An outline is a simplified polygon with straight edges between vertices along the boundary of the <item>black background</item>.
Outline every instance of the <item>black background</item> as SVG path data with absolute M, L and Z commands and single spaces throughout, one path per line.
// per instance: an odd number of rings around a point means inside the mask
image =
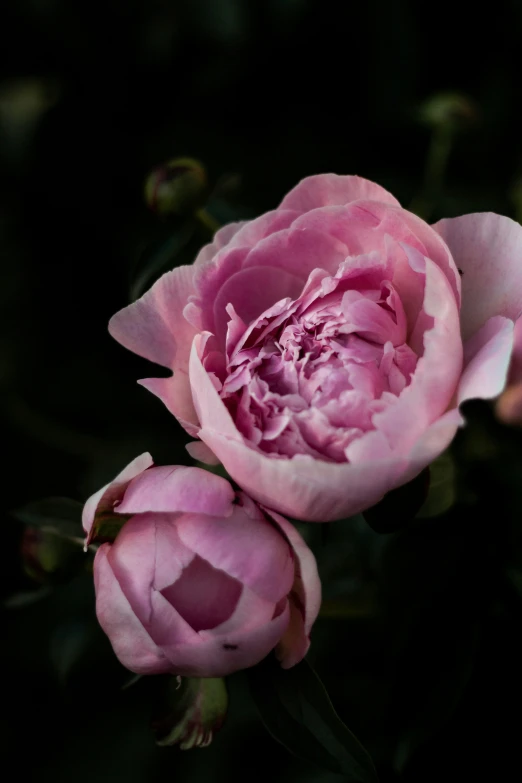
M 111 341 L 105 328 L 110 315 L 128 302 L 131 268 L 144 249 L 176 229 L 147 211 L 143 198 L 143 181 L 152 167 L 171 157 L 190 155 L 204 162 L 213 185 L 237 174 L 240 182 L 221 209 L 225 217 L 251 217 L 273 207 L 302 176 L 327 171 L 360 174 L 388 187 L 406 207 L 420 191 L 431 133 L 417 120 L 421 103 L 439 91 L 459 91 L 475 106 L 473 121 L 455 140 L 444 191 L 432 218 L 488 209 L 517 218 L 517 183 L 522 172 L 520 53 L 522 5 L 504 0 L 483 11 L 454 2 L 291 0 L 105 0 L 9 0 L 0 9 L 0 413 L 3 434 L 1 583 L 3 599 L 38 587 L 24 573 L 19 552 L 22 528 L 9 516 L 9 510 L 50 494 L 83 500 L 142 450 L 150 450 L 158 463 L 189 462 L 183 432 L 155 398 L 134 383 L 152 368 Z M 516 589 L 502 577 L 516 539 L 521 467 L 519 438 L 496 425 L 486 407 L 473 407 L 468 441 L 458 440 L 467 465 L 464 481 L 475 501 L 404 545 L 388 541 L 388 566 L 406 556 L 397 595 L 382 560 L 373 578 L 394 609 L 378 632 L 362 613 L 350 622 L 324 619 L 317 626 L 315 660 L 339 711 L 375 756 L 382 780 L 472 780 L 481 772 L 489 781 L 519 776 L 521 609 Z M 40 601 L 20 609 L 3 608 L 2 678 L 5 755 L 14 762 L 13 773 L 44 781 L 238 781 L 251 778 L 325 782 L 339 778 L 298 761 L 268 738 L 252 710 L 241 677 L 232 678 L 230 719 L 210 749 L 188 752 L 156 748 L 149 730 L 150 694 L 145 683 L 120 692 L 124 676 L 94 623 L 90 575 L 83 574 Z M 398 735 L 402 726 L 422 726 L 426 715 L 435 727 L 398 774 Z M 401 620 L 420 584 L 442 575 L 417 611 L 406 648 L 399 643 Z M 378 537 L 352 546 L 381 550 Z

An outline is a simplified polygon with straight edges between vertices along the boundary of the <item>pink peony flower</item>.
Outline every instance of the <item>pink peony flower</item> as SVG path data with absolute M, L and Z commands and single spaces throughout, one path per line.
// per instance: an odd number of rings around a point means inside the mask
M 302 660 L 309 646 L 309 633 L 319 611 L 321 590 L 314 557 L 295 528 L 279 514 L 263 510 L 242 492 L 236 494 L 227 480 L 199 468 L 175 467 L 152 467 L 151 455 L 143 454 L 131 463 L 116 479 L 86 501 L 82 520 L 88 539 L 100 515 L 119 514 L 129 517 L 113 542 L 100 545 L 94 560 L 97 617 L 122 664 L 134 672 L 145 674 L 168 672 L 189 676 L 218 677 L 256 664 L 274 648 L 283 668 L 289 668 Z
M 522 228 L 510 219 L 492 214 L 473 214 L 429 225 L 407 211 L 382 187 L 357 177 L 328 174 L 306 178 L 286 196 L 279 208 L 249 222 L 232 224 L 218 231 L 213 243 L 203 248 L 193 265 L 177 268 L 163 276 L 141 299 L 115 315 L 109 324 L 112 335 L 129 349 L 173 371 L 173 376 L 142 381 L 201 443 L 188 444 L 190 453 L 201 460 L 217 459 L 244 490 L 261 503 L 298 519 L 322 521 L 346 517 L 377 503 L 386 492 L 410 480 L 447 447 L 463 420 L 457 406 L 468 398 L 495 398 L 504 388 L 513 343 L 513 324 L 522 311 Z

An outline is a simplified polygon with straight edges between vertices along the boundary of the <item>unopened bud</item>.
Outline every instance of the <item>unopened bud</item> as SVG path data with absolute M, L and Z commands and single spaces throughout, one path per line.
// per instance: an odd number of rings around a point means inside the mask
M 81 550 L 77 545 L 66 539 L 36 527 L 27 526 L 22 537 L 21 554 L 25 572 L 29 577 L 42 584 L 52 584 L 66 581 L 78 571 L 82 564 L 83 558 Z
M 469 127 L 477 123 L 480 118 L 480 112 L 478 106 L 468 97 L 458 93 L 437 93 L 425 101 L 420 107 L 419 116 L 420 121 L 433 128 L 443 126 L 450 126 L 455 130 Z
M 145 185 L 145 199 L 150 209 L 160 215 L 186 215 L 194 213 L 205 203 L 208 193 L 207 173 L 201 163 L 191 158 L 176 158 L 155 168 L 148 176 Z

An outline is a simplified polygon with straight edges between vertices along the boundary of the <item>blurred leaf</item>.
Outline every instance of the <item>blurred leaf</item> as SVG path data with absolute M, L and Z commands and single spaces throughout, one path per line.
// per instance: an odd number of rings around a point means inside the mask
M 288 670 L 283 670 L 273 656 L 269 657 L 247 672 L 251 692 L 264 724 L 272 736 L 298 757 L 314 763 L 324 769 L 341 774 L 354 783 L 375 783 L 377 777 L 373 763 L 368 753 L 338 716 L 320 679 L 306 660 Z
M 157 744 L 161 746 L 179 745 L 182 750 L 198 747 L 205 747 L 211 743 L 214 735 L 221 727 L 226 716 L 228 701 L 226 685 L 222 678 L 184 678 L 171 676 L 160 680 L 165 686 L 162 691 L 157 713 L 152 722 Z
M 59 536 L 83 547 L 84 541 L 84 535 L 81 523 L 82 504 L 71 499 L 58 497 L 51 497 L 39 501 L 35 501 L 21 508 L 11 512 L 14 517 L 27 525 L 37 528 L 46 533 Z
M 430 465 L 430 472 L 431 476 L 427 496 L 417 514 L 417 519 L 423 519 L 441 515 L 447 511 L 455 503 L 456 495 L 456 478 L 454 461 L 450 451 L 447 451 L 441 455 Z
M 49 596 L 52 591 L 52 587 L 48 586 L 43 586 L 38 589 L 30 591 L 15 593 L 9 596 L 3 603 L 4 608 L 8 609 L 18 609 L 30 606 Z
M 418 476 L 408 483 L 387 493 L 381 501 L 363 513 L 364 518 L 374 531 L 378 533 L 391 533 L 403 527 L 413 519 L 425 502 L 431 484 L 430 467 L 423 470 Z
M 65 684 L 74 670 L 85 656 L 91 643 L 92 628 L 89 623 L 74 619 L 55 628 L 50 638 L 49 653 L 51 661 L 60 681 Z
M 398 772 L 402 772 L 420 747 L 445 727 L 460 703 L 473 672 L 479 636 L 479 625 L 474 619 L 463 623 L 449 641 L 447 629 L 439 626 L 439 633 L 435 639 L 428 659 L 421 665 L 418 660 L 423 651 L 423 645 L 420 640 L 424 641 L 429 637 L 421 632 L 415 644 L 406 653 L 402 660 L 402 669 L 398 675 L 397 704 L 398 710 L 395 717 L 398 723 L 406 716 L 407 729 L 402 735 L 395 752 L 394 767 Z M 413 700 L 408 694 L 407 677 L 411 678 L 409 685 L 415 695 Z
M 167 239 L 163 239 L 150 245 L 143 251 L 138 259 L 131 277 L 130 298 L 132 302 L 140 297 L 160 275 L 177 265 L 178 255 L 189 243 L 195 232 L 196 223 L 194 219 L 188 219 L 181 223 L 178 227 Z

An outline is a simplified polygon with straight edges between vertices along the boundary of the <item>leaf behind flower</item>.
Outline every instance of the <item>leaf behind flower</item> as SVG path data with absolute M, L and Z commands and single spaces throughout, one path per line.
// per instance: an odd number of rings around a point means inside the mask
M 247 672 L 251 692 L 263 722 L 272 736 L 295 755 L 322 768 L 345 776 L 346 780 L 355 783 L 376 783 L 377 777 L 371 757 L 355 736 L 339 718 L 321 681 L 306 659 L 290 670 L 283 670 L 272 655 L 257 666 Z

